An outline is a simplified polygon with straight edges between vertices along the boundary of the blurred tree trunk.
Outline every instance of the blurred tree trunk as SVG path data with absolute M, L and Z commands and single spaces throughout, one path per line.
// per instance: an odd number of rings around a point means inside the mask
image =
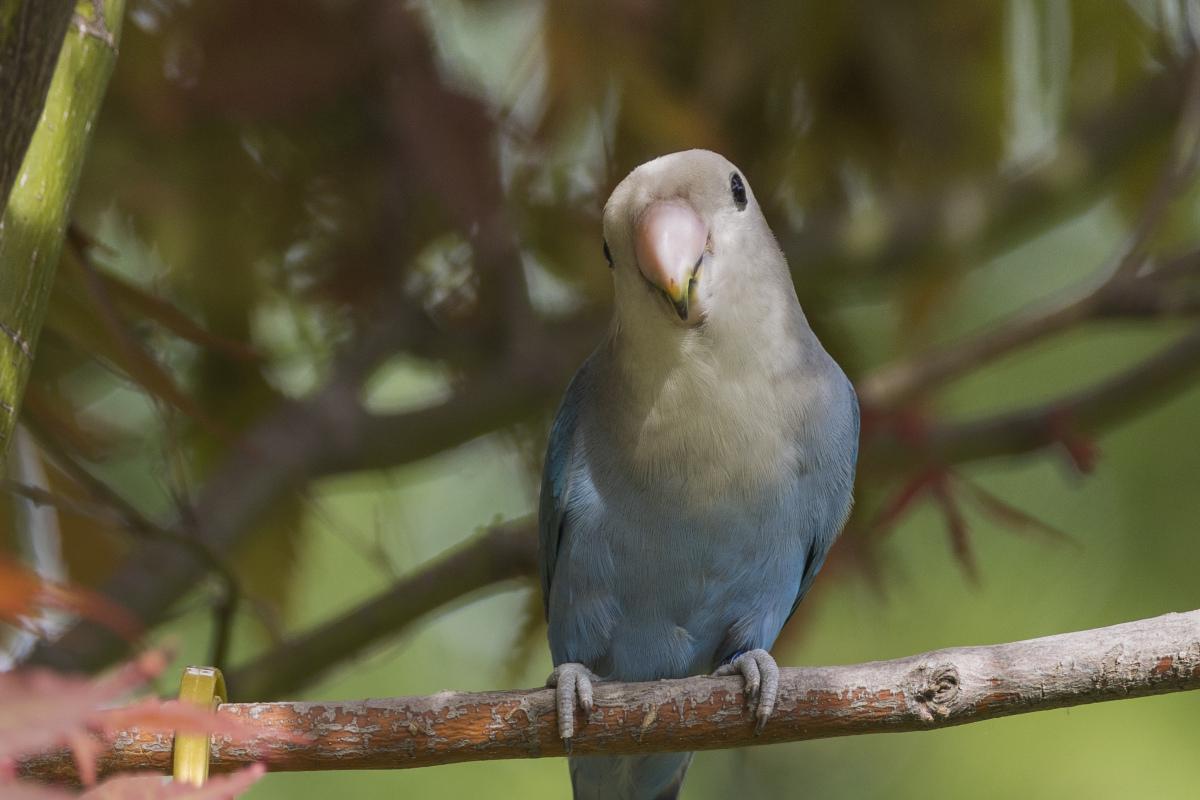
M 90 17 L 78 12 L 67 36 L 58 35 L 61 50 L 38 123 L 15 179 L 4 177 L 14 187 L 8 196 L 0 226 L 0 458 L 7 451 L 43 321 L 73 197 L 93 124 L 115 64 L 124 0 L 92 0 Z M 10 105 L 10 101 L 27 106 L 36 95 L 37 68 L 22 69 L 22 63 L 10 62 L 9 38 L 27 37 L 30 50 L 39 36 L 48 42 L 50 23 L 34 32 L 33 21 L 48 19 L 50 6 L 58 2 L 2 0 L 0 7 L 1 35 L 5 60 L 0 63 L 0 88 L 6 93 L 0 97 L 0 129 L 4 129 L 3 169 L 7 169 L 11 131 L 29 110 Z M 21 84 L 10 93 L 6 81 Z M 10 114 L 20 118 L 10 123 Z

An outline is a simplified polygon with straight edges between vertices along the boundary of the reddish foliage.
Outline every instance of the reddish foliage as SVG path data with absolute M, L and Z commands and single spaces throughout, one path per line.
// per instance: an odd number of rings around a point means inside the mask
M 945 470 L 931 486 L 933 495 L 941 510 L 945 520 L 953 554 L 968 580 L 973 585 L 980 584 L 980 572 L 973 553 L 969 536 L 969 529 L 956 495 L 951 473 Z
M 955 482 L 959 489 L 967 494 L 978 506 L 981 511 L 995 522 L 1017 534 L 1031 535 L 1044 541 L 1060 544 L 1076 544 L 1075 540 L 1063 531 L 1012 505 L 972 482 L 956 474 Z
M 889 534 L 905 513 L 939 481 L 943 479 L 947 469 L 939 467 L 917 475 L 904 485 L 888 505 L 868 528 L 874 534 L 880 536 Z
M 1069 457 L 1078 471 L 1084 474 L 1089 474 L 1093 472 L 1099 456 L 1099 451 L 1095 443 L 1095 437 L 1076 435 L 1063 440 L 1063 444 Z
M 118 730 L 161 729 L 172 732 L 217 734 L 250 740 L 259 732 L 240 720 L 179 701 L 145 700 L 128 707 L 104 708 L 161 673 L 169 660 L 162 652 L 151 651 L 113 673 L 96 679 L 60 675 L 39 669 L 0 674 L 0 797 L 36 800 L 82 797 L 91 800 L 169 800 L 173 798 L 216 800 L 235 797 L 262 775 L 266 766 L 258 765 L 211 781 L 202 789 L 182 784 L 165 784 L 161 776 L 119 776 L 96 785 L 96 756 L 101 743 L 95 734 L 110 734 Z M 65 744 L 72 748 L 83 784 L 95 787 L 79 795 L 60 789 L 15 782 L 12 764 L 16 757 Z
M 92 732 L 107 733 L 136 728 L 223 735 L 247 739 L 255 737 L 258 731 L 236 719 L 178 701 L 145 700 L 132 706 L 108 708 L 113 702 L 162 673 L 169 659 L 161 652 L 151 651 L 113 673 L 96 679 L 60 675 L 44 670 L 29 670 L 0 674 L 0 762 L 52 747 L 66 745 L 72 748 L 84 784 L 93 785 L 96 778 L 95 758 L 99 743 Z
M 213 712 L 178 700 L 167 700 L 147 699 L 134 705 L 102 711 L 90 721 L 99 730 L 112 733 L 119 730 L 159 728 L 172 731 L 221 735 L 242 739 L 249 739 L 259 735 L 259 730 L 234 717 L 217 715 Z M 280 734 L 286 738 L 288 734 Z
M 72 612 L 101 624 L 133 643 L 139 639 L 143 632 L 141 624 L 125 610 L 100 595 L 80 589 L 43 581 L 39 576 L 0 554 L 0 619 L 18 626 L 37 616 L 40 607 L 50 607 Z
M 46 670 L 29 670 L 0 674 L 0 760 L 9 760 L 21 755 L 64 744 L 72 747 L 84 784 L 95 782 L 95 742 L 88 733 L 103 719 L 101 709 L 160 674 L 167 664 L 167 657 L 159 651 L 149 651 L 136 660 L 105 676 L 95 679 L 59 675 Z
M 1073 417 L 1075 410 L 1067 405 L 1049 413 L 1046 418 L 1046 424 L 1051 437 L 1061 443 L 1075 468 L 1081 473 L 1090 474 L 1094 469 L 1099 454 L 1095 441 L 1095 437 L 1078 433 L 1075 429 Z
M 860 426 L 861 434 L 864 438 L 878 436 L 888 433 L 894 434 L 897 439 L 916 450 L 924 443 L 928 435 L 930 420 L 927 415 L 909 410 L 900 410 L 880 409 L 864 406 L 860 410 Z

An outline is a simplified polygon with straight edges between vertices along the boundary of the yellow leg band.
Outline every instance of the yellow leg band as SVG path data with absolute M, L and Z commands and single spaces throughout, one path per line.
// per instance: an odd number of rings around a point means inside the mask
M 198 787 L 204 785 L 208 777 L 210 758 L 210 736 L 206 734 L 177 734 L 174 739 L 173 775 L 176 782 L 188 783 Z M 205 708 L 216 710 L 219 705 L 227 701 L 227 691 L 222 673 L 216 668 L 196 666 L 188 666 L 183 674 L 179 696 L 180 700 Z

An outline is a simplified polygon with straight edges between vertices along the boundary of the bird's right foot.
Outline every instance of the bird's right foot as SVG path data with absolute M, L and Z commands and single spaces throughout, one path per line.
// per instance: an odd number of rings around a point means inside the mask
M 758 721 L 755 728 L 755 736 L 760 735 L 773 712 L 778 696 L 780 673 L 774 658 L 764 649 L 754 649 L 736 654 L 730 662 L 722 665 L 714 672 L 712 676 L 724 676 L 740 674 L 745 682 L 745 694 L 753 715 Z
M 574 733 L 574 710 L 577 705 L 584 713 L 586 719 L 593 708 L 593 699 L 592 682 L 601 679 L 580 663 L 567 663 L 557 666 L 547 680 L 546 686 L 556 687 L 556 704 L 560 736 L 563 740 L 567 753 L 571 752 L 571 739 Z

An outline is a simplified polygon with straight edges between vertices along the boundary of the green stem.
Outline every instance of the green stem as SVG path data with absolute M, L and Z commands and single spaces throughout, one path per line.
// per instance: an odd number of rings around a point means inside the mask
M 75 8 L 75 0 L 0 0 L 0 126 L 0 213 L 2 213 L 13 184 L 40 118 L 63 41 Z
M 76 189 L 92 127 L 114 68 L 125 0 L 81 2 L 65 37 L 40 121 L 25 156 L 0 221 L 0 460 L 12 439 L 19 408 L 31 367 L 69 217 L 70 203 Z

